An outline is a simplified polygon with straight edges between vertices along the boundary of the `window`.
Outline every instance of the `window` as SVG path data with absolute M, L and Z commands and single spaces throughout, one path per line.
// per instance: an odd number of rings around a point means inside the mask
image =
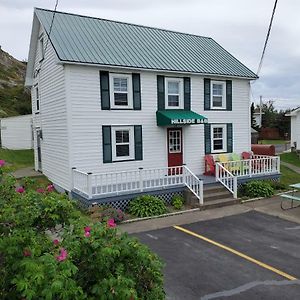
M 122 74 L 116 74 L 110 73 L 110 90 L 111 106 L 112 108 L 125 109 L 132 109 L 133 107 L 132 94 L 132 79 L 130 75 Z
M 183 109 L 183 79 L 177 78 L 166 78 L 165 80 L 166 90 L 166 94 L 165 105 L 166 109 Z
M 212 148 L 211 146 L 212 153 L 221 152 L 226 152 L 227 150 L 227 144 L 226 142 L 227 138 L 226 125 L 212 125 L 211 130 L 211 140 Z
M 169 153 L 181 153 L 181 130 L 169 130 Z
M 39 48 L 40 62 L 44 59 L 44 38 L 42 37 L 40 37 L 39 42 Z
M 39 88 L 37 87 L 35 88 L 35 92 L 36 96 L 35 94 L 36 98 L 35 96 L 36 100 L 36 112 L 39 112 L 40 108 L 40 101 Z
M 225 82 L 219 81 L 212 81 L 211 84 L 211 108 L 214 109 L 224 109 L 226 108 L 225 93 Z
M 113 161 L 128 160 L 134 159 L 134 130 L 133 126 L 129 126 L 125 127 L 112 127 L 112 157 Z

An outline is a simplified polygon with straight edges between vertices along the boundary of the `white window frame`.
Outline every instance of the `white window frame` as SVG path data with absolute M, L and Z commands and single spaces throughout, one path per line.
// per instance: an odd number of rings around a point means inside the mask
M 113 73 L 109 73 L 109 80 L 110 92 L 110 96 L 111 108 L 116 109 L 133 109 L 133 100 L 132 81 L 132 75 L 130 74 L 123 74 Z M 127 80 L 127 94 L 128 105 L 117 105 L 115 104 L 114 91 L 114 78 L 122 78 L 122 79 L 126 78 Z M 120 93 L 126 93 L 126 92 L 117 92 Z
M 112 126 L 111 131 L 112 129 L 111 135 L 112 133 L 112 162 L 119 161 L 134 160 L 135 156 L 135 151 L 134 153 L 135 148 L 134 133 L 134 126 Z M 116 138 L 116 131 L 120 131 L 118 130 L 124 130 L 129 131 L 129 156 L 127 156 L 117 157 L 116 152 L 116 145 L 117 147 Z
M 211 126 L 211 153 L 220 153 L 227 152 L 227 125 L 225 124 L 214 124 L 212 125 Z M 213 136 L 214 132 L 214 128 L 222 128 L 223 132 L 222 140 L 223 144 L 223 148 L 221 149 L 214 149 L 214 140 L 215 140 Z
M 182 130 L 178 129 L 170 129 L 168 132 L 168 153 L 173 154 L 178 153 L 182 153 Z M 172 132 L 179 132 L 179 144 L 176 145 L 179 145 L 179 149 L 177 150 L 170 150 L 171 140 L 170 132 L 171 133 Z
M 44 58 L 45 53 L 44 44 L 44 38 L 42 34 L 39 38 L 38 43 L 39 47 L 37 48 L 39 48 L 40 60 L 39 59 L 40 63 Z
M 40 110 L 40 103 L 41 105 L 40 98 L 40 94 L 39 87 L 37 84 L 35 87 L 35 111 L 38 113 Z
M 226 82 L 222 81 L 211 81 L 211 109 L 220 109 L 225 110 L 226 108 Z M 222 106 L 213 106 L 213 95 L 214 97 L 213 90 L 213 84 L 217 84 L 219 85 L 221 84 L 223 86 L 222 91 Z
M 170 77 L 166 77 L 165 80 L 165 108 L 168 109 L 184 109 L 184 99 L 183 82 L 183 78 Z M 178 82 L 179 84 L 179 94 L 175 94 L 179 96 L 179 106 L 177 107 L 168 105 L 168 96 L 171 95 L 176 95 L 174 94 L 169 94 L 168 91 L 168 83 L 171 82 Z

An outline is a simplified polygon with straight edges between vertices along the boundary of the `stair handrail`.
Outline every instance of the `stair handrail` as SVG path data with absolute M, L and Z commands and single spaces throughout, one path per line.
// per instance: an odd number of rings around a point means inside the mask
M 199 179 L 185 164 L 183 167 L 183 175 L 184 180 L 183 181 L 186 187 L 196 196 L 199 201 L 199 205 L 203 205 L 203 180 Z
M 235 176 L 221 164 L 217 162 L 216 165 L 216 179 L 226 188 L 232 193 L 234 198 L 237 199 L 237 176 Z

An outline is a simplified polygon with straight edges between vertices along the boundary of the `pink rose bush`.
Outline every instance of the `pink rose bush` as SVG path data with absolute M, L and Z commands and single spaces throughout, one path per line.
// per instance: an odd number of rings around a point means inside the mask
M 0 167 L 2 167 L 6 164 L 4 160 L 0 160 Z
M 108 220 L 107 223 L 108 227 L 112 228 L 116 227 L 116 222 L 115 224 L 114 218 L 113 220 L 112 218 Z
M 53 184 L 51 184 L 47 186 L 47 192 L 53 192 L 55 189 Z
M 25 191 L 24 187 L 20 186 L 21 187 L 16 188 L 16 192 L 19 193 L 24 193 Z

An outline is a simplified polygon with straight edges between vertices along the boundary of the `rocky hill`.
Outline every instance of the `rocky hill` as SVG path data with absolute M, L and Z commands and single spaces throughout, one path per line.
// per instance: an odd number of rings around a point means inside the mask
M 30 93 L 24 89 L 24 83 L 26 67 L 26 63 L 19 61 L 0 48 L 0 118 L 10 116 L 27 114 L 31 113 Z

